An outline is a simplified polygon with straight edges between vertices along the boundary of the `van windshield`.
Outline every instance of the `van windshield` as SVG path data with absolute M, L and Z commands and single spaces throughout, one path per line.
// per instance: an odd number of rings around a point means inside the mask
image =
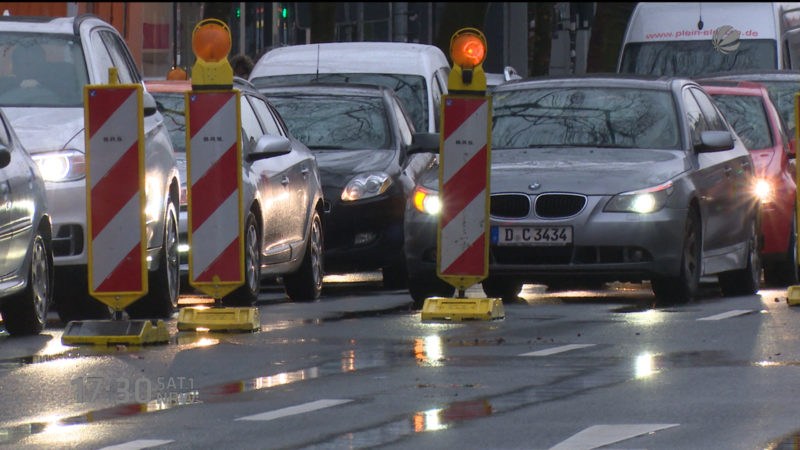
M 717 51 L 710 40 L 646 42 L 629 43 L 625 46 L 620 69 L 623 73 L 694 77 L 701 74 L 734 70 L 754 70 L 777 69 L 775 40 L 765 39 L 741 39 L 736 50 L 726 54 Z
M 323 83 L 353 83 L 384 86 L 393 89 L 403 103 L 414 125 L 416 130 L 428 130 L 428 122 L 427 91 L 425 78 L 419 75 L 364 73 L 324 73 L 319 75 L 311 73 L 312 74 L 301 74 L 266 76 L 252 79 L 251 82 L 258 88 L 283 84 L 299 84 L 317 81 Z

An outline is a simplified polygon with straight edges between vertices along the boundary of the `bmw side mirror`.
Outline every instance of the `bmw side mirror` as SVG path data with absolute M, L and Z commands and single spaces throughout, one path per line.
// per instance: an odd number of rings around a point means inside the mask
M 151 116 L 157 112 L 157 103 L 152 95 L 148 91 L 143 91 L 143 108 L 144 116 Z
M 11 154 L 7 147 L 3 146 L 0 145 L 0 169 L 4 168 L 10 164 L 11 158 Z
M 251 163 L 257 160 L 265 159 L 290 153 L 291 149 L 291 142 L 286 137 L 273 135 L 262 135 L 256 143 L 252 151 L 246 155 L 246 161 Z
M 701 134 L 701 144 L 696 146 L 695 149 L 699 152 L 712 152 L 728 150 L 732 149 L 734 145 L 734 140 L 732 133 L 728 131 L 703 131 Z
M 412 143 L 407 152 L 408 154 L 421 153 L 439 153 L 440 139 L 439 133 L 433 133 L 419 132 L 413 134 Z

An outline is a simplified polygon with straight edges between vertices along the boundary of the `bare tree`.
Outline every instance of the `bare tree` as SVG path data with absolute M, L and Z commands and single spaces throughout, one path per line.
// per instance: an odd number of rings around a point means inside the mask
M 628 21 L 636 3 L 632 2 L 598 2 L 592 29 L 588 51 L 587 72 L 591 73 L 616 71 L 617 62 Z
M 449 58 L 450 52 L 450 41 L 452 34 L 464 27 L 472 27 L 480 30 L 484 30 L 486 16 L 488 8 L 488 3 L 484 2 L 467 2 L 461 3 L 447 2 L 442 16 L 438 34 L 435 41 L 435 45 L 439 47 Z
M 317 43 L 334 42 L 335 38 L 336 14 L 337 2 L 311 2 L 311 43 Z
M 528 47 L 529 51 L 528 61 L 529 67 L 528 73 L 532 76 L 548 75 L 549 71 L 550 59 L 552 42 L 553 14 L 554 2 L 530 2 L 528 8 L 529 14 L 532 18 L 534 22 L 534 28 L 529 34 L 529 43 Z

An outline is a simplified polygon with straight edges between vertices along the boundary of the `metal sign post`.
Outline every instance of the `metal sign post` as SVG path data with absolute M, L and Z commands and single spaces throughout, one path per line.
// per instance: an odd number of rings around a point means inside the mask
M 800 236 L 800 207 L 800 165 L 797 161 L 798 151 L 798 147 L 800 147 L 800 93 L 796 93 L 794 98 L 795 114 L 795 141 L 796 145 L 795 152 L 795 176 L 796 188 L 795 211 L 795 229 L 796 235 Z M 800 285 L 788 286 L 787 295 L 787 304 L 790 306 L 800 305 Z M 800 238 L 795 241 L 797 254 L 800 254 Z

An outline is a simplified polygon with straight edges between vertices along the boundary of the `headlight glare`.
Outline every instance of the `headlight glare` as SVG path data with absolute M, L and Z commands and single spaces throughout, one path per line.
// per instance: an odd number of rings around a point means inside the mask
M 653 188 L 637 191 L 622 193 L 615 196 L 609 201 L 604 210 L 607 212 L 631 212 L 645 214 L 655 212 L 663 208 L 669 196 L 674 190 L 671 182 Z
M 85 177 L 85 158 L 82 152 L 75 150 L 67 150 L 58 152 L 33 154 L 31 156 L 38 166 L 43 179 L 49 182 L 61 182 L 78 180 Z
M 774 193 L 773 184 L 769 180 L 763 179 L 757 179 L 754 189 L 754 193 L 762 203 L 766 203 L 773 200 Z
M 351 179 L 345 187 L 341 195 L 342 201 L 354 201 L 374 197 L 383 193 L 387 190 L 392 183 L 392 181 L 388 174 L 381 172 L 371 173 L 360 174 Z
M 441 210 L 441 203 L 438 194 L 434 192 L 418 186 L 413 193 L 413 202 L 416 209 L 421 212 L 431 215 L 437 215 Z

